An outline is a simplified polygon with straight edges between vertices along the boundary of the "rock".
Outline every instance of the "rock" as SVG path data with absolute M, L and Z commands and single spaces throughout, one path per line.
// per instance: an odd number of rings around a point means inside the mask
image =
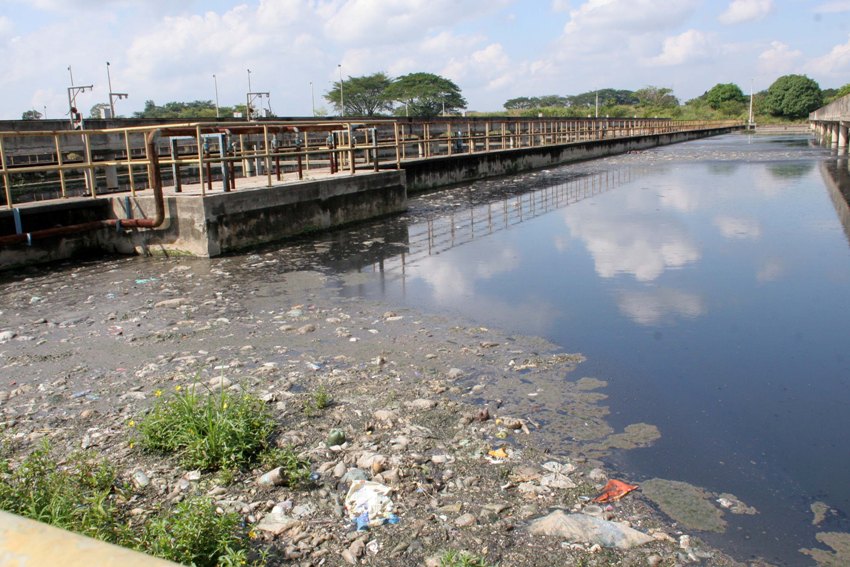
M 567 475 L 558 473 L 550 473 L 543 476 L 540 480 L 541 485 L 548 488 L 567 489 L 575 488 L 576 485 Z
M 388 410 L 382 409 L 374 412 L 373 414 L 374 418 L 380 421 L 388 421 L 392 420 L 396 418 L 395 412 Z
M 529 527 L 530 533 L 537 535 L 547 535 L 556 536 L 572 542 L 591 544 L 598 544 L 604 547 L 622 549 L 630 549 L 653 541 L 652 537 L 630 527 L 583 514 L 568 514 L 561 510 L 557 510 L 533 521 Z
M 0 343 L 6 342 L 11 340 L 15 338 L 17 336 L 15 332 L 11 331 L 2 331 L 4 332 L 0 332 Z
M 593 468 L 588 474 L 588 479 L 594 482 L 601 483 L 605 483 L 608 478 L 607 474 L 602 470 L 598 468 Z
M 437 402 L 433 400 L 419 398 L 409 402 L 405 402 L 405 406 L 411 409 L 423 410 L 427 410 L 432 409 L 437 406 Z
M 456 368 L 452 368 L 447 372 L 447 377 L 452 380 L 457 379 L 463 376 L 463 371 L 460 369 Z
M 133 471 L 132 477 L 134 485 L 138 488 L 144 488 L 150 484 L 150 480 L 148 476 L 144 472 L 140 470 Z
M 477 523 L 477 519 L 473 514 L 469 513 L 465 513 L 456 519 L 454 523 L 457 527 L 469 527 L 473 526 Z
M 340 461 L 334 468 L 332 473 L 335 478 L 342 478 L 346 473 L 347 467 L 344 462 Z
M 343 483 L 349 484 L 357 480 L 368 480 L 368 477 L 365 471 L 359 468 L 351 468 L 342 476 L 341 481 Z
M 207 384 L 211 389 L 218 390 L 223 390 L 228 388 L 232 385 L 232 381 L 227 378 L 223 376 L 218 376 L 210 379 Z
M 268 514 L 256 525 L 256 529 L 275 535 L 279 535 L 289 530 L 300 523 L 299 521 L 282 513 L 274 510 Z
M 345 562 L 352 565 L 356 565 L 358 561 L 356 557 L 353 555 L 349 549 L 342 550 L 341 556 Z
M 647 556 L 647 563 L 648 567 L 658 567 L 663 561 L 662 557 L 656 554 Z
M 185 298 L 172 298 L 170 299 L 163 300 L 154 304 L 154 308 L 176 308 L 180 307 L 189 303 L 189 300 Z
M 316 330 L 316 326 L 313 324 L 307 324 L 299 328 L 295 331 L 299 334 L 303 335 L 317 331 Z

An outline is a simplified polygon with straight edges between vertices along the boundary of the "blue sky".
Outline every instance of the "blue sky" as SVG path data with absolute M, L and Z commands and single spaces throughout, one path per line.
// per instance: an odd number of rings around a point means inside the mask
M 117 103 L 118 114 L 129 115 L 143 107 L 146 100 L 163 102 L 215 99 L 215 73 L 221 105 L 244 103 L 250 69 L 253 90 L 269 91 L 271 108 L 279 115 L 311 115 L 311 81 L 317 108 L 332 110 L 322 96 L 340 76 L 356 76 L 383 71 L 394 77 L 419 70 L 443 75 L 458 83 L 472 110 L 501 110 L 504 102 L 513 97 L 552 94 L 568 95 L 606 87 L 635 90 L 650 85 L 670 87 L 682 101 L 695 97 L 721 82 L 735 82 L 746 92 L 767 88 L 777 77 L 789 73 L 807 74 L 826 88 L 850 83 L 850 0 L 155 0 L 0 0 L 0 70 L 5 88 L 0 96 L 0 119 L 15 119 L 26 109 L 46 110 L 49 118 L 67 114 L 68 65 L 72 66 L 75 83 L 95 86 L 78 98 L 82 110 L 108 99 L 106 64 L 109 60 L 114 92 L 128 92 L 130 97 Z

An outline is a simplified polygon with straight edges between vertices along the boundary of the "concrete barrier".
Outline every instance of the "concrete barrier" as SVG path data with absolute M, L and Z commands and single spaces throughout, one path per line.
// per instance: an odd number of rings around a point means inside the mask
M 138 567 L 177 567 L 176 563 L 157 558 L 67 531 L 42 523 L 2 511 L 0 511 L 0 565 L 7 567 L 82 567 L 105 566 Z

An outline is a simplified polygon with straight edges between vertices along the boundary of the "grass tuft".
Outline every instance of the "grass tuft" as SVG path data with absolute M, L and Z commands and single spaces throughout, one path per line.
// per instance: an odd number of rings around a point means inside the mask
M 185 467 L 206 470 L 215 470 L 242 467 L 252 462 L 267 445 L 275 424 L 264 402 L 255 396 L 245 393 L 216 392 L 198 393 L 198 388 L 190 388 L 182 392 L 175 392 L 169 397 L 159 398 L 150 413 L 140 420 L 138 427 L 141 445 L 148 450 L 165 453 L 177 453 Z
M 464 551 L 446 550 L 440 558 L 440 567 L 490 567 L 488 563 L 482 558 L 473 554 Z

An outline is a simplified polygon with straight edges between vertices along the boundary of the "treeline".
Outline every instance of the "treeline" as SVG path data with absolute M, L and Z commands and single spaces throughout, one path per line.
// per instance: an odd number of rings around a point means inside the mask
M 576 95 L 551 95 L 536 97 L 521 97 L 510 99 L 503 104 L 507 113 L 525 116 L 556 116 L 579 117 L 594 115 L 616 117 L 665 117 L 679 119 L 747 119 L 749 114 L 750 96 L 745 94 L 739 86 L 733 83 L 719 83 L 701 95 L 682 104 L 673 94 L 671 89 L 651 86 L 635 91 L 613 89 L 609 88 L 586 92 Z M 753 95 L 753 112 L 759 119 L 792 120 L 804 118 L 812 111 L 834 100 L 850 93 L 850 82 L 839 89 L 821 89 L 817 82 L 803 75 L 786 75 L 779 78 L 767 89 Z

